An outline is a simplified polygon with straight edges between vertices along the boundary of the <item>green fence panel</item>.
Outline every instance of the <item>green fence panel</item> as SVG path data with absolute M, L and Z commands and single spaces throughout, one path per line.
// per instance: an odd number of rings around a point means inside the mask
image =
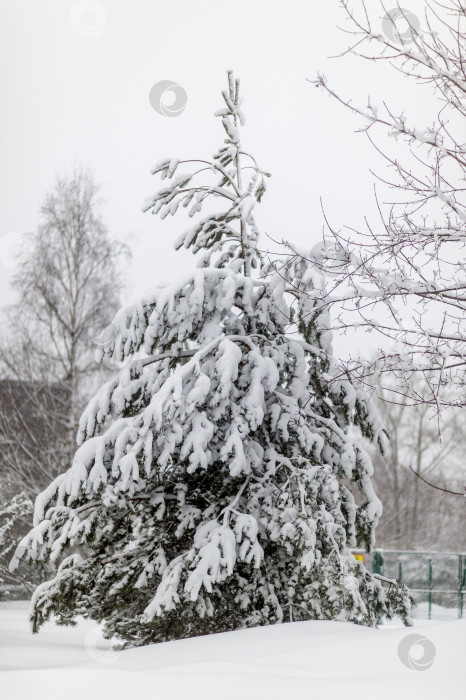
M 454 552 L 428 552 L 377 549 L 370 553 L 364 553 L 365 565 L 374 572 L 389 578 L 400 580 L 407 585 L 416 601 L 413 617 L 419 619 L 442 620 L 456 619 L 466 617 L 465 605 L 466 583 L 466 554 Z

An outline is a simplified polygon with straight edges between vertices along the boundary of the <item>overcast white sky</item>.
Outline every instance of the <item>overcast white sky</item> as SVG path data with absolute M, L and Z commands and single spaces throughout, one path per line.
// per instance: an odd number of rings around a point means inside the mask
M 141 211 L 141 202 L 157 188 L 159 181 L 150 175 L 150 167 L 162 157 L 209 157 L 223 140 L 223 129 L 212 113 L 223 103 L 219 92 L 226 87 L 226 70 L 232 68 L 241 79 L 246 121 L 242 143 L 273 176 L 257 218 L 263 230 L 276 239 L 286 238 L 309 248 L 321 238 L 323 222 L 320 196 L 334 225 L 360 225 L 365 215 L 376 219 L 371 167 L 383 172 L 384 165 L 362 134 L 356 134 L 357 120 L 305 80 L 321 70 L 340 91 L 365 105 L 369 93 L 377 102 L 389 97 L 396 108 L 403 108 L 410 97 L 410 87 L 379 64 L 376 68 L 353 57 L 328 59 L 347 47 L 350 39 L 336 27 L 348 25 L 338 0 L 238 0 L 228 3 L 217 0 L 131 0 L 101 0 L 97 3 L 66 0 L 0 0 L 1 91 L 0 236 L 0 304 L 12 301 L 9 243 L 13 235 L 36 229 L 39 205 L 56 174 L 79 162 L 93 168 L 105 199 L 104 217 L 112 236 L 129 239 L 134 258 L 128 270 L 129 300 L 154 284 L 166 282 L 193 263 L 191 253 L 174 253 L 171 243 L 184 221 L 177 218 L 163 221 Z M 182 86 L 187 94 L 187 108 L 177 117 L 158 115 L 148 100 L 153 84 L 168 79 Z M 406 0 L 403 4 L 422 18 L 423 0 Z M 378 4 L 373 0 L 374 16 L 383 16 Z

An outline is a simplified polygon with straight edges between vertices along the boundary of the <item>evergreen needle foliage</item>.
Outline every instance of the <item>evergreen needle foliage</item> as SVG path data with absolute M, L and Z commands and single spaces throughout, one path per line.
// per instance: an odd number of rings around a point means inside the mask
M 264 193 L 268 176 L 242 148 L 239 133 L 243 120 L 238 83 L 229 72 L 224 108 L 218 112 L 227 136 L 223 145 L 210 161 L 161 160 L 152 170 L 168 183 L 143 206 L 163 218 L 183 205 L 194 216 L 207 201 L 222 199 L 227 207 L 198 221 L 175 243 L 202 254 L 194 272 L 171 286 L 159 287 L 138 303 L 117 312 L 103 353 L 120 361 L 133 358 L 89 403 L 80 421 L 79 448 L 70 469 L 55 480 L 36 500 L 34 529 L 19 545 L 12 567 L 23 557 L 60 563 L 55 577 L 35 590 L 31 620 L 36 631 L 53 613 L 62 624 L 72 624 L 78 614 L 104 622 L 107 636 L 115 635 L 134 645 L 291 620 L 334 619 L 374 625 L 380 615 L 400 614 L 408 622 L 410 598 L 405 588 L 392 584 L 387 588 L 354 557 L 349 548 L 359 544 L 371 548 L 381 507 L 371 484 L 372 463 L 360 443 L 362 436 L 382 445 L 383 430 L 370 399 L 343 371 L 332 355 L 330 321 L 322 296 L 323 275 L 303 258 L 292 255 L 276 264 L 263 260 L 256 247 L 258 235 L 253 209 Z M 198 184 L 199 174 L 211 173 L 212 184 Z

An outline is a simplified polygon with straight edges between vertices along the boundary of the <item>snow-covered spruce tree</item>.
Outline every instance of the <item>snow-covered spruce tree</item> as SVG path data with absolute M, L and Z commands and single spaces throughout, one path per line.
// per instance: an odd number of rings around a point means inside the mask
M 137 304 L 121 309 L 113 321 L 113 339 L 104 352 L 118 360 L 135 358 L 91 400 L 81 419 L 78 450 L 71 468 L 52 483 L 35 501 L 35 528 L 21 543 L 13 567 L 19 557 L 60 562 L 56 576 L 35 590 L 31 620 L 36 631 L 53 613 L 63 625 L 80 615 L 104 622 L 107 636 L 116 635 L 135 645 L 288 620 L 335 619 L 374 625 L 379 615 L 401 614 L 407 622 L 410 600 L 406 590 L 393 582 L 388 588 L 352 556 L 350 545 L 371 546 L 381 506 L 371 485 L 372 463 L 364 450 L 350 435 L 351 426 L 368 439 L 381 442 L 382 429 L 369 398 L 345 376 L 332 354 L 329 319 L 321 300 L 322 274 L 297 256 L 276 266 L 263 261 L 256 248 L 258 233 L 253 211 L 265 190 L 266 174 L 240 146 L 239 127 L 243 123 L 237 82 L 230 73 L 224 108 L 218 112 L 226 133 L 225 144 L 211 161 L 161 160 L 152 170 L 168 182 L 143 208 L 163 217 L 184 205 L 193 216 L 213 196 L 227 201 L 226 211 L 204 217 L 175 243 L 202 253 L 196 270 L 174 285 L 159 287 Z M 196 185 L 198 174 L 210 170 L 215 185 Z M 190 174 L 178 174 L 185 162 L 193 168 Z

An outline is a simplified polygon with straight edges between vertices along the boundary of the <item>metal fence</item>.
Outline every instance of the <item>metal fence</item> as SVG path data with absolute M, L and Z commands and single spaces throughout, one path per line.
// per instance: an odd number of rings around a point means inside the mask
M 413 617 L 417 619 L 438 620 L 447 620 L 466 618 L 466 553 L 443 553 L 377 549 L 370 553 L 366 553 L 362 550 L 354 550 L 355 556 L 362 561 L 369 570 L 391 579 L 397 579 L 406 584 L 416 601 Z M 29 599 L 31 591 L 22 586 L 0 586 L 0 600 Z
M 416 601 L 413 617 L 417 619 L 438 620 L 451 620 L 466 617 L 466 553 L 443 553 L 377 549 L 370 554 L 359 552 L 359 558 L 363 558 L 365 566 L 369 569 L 388 578 L 399 580 L 406 584 Z

